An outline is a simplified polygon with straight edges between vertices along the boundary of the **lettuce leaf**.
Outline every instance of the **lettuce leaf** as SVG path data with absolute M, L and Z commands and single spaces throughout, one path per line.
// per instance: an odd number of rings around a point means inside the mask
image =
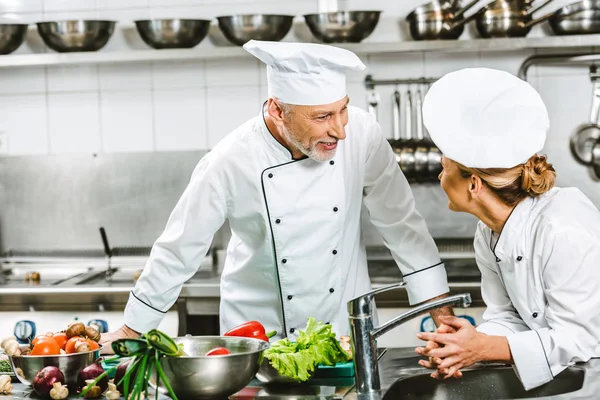
M 317 322 L 313 317 L 309 317 L 305 330 L 300 330 L 297 340 L 293 342 L 286 338 L 273 343 L 263 354 L 269 360 L 271 364 L 280 374 L 299 382 L 307 381 L 312 375 L 315 369 L 319 364 L 333 367 L 336 363 L 347 362 L 351 357 L 344 351 L 332 330 L 332 326 Z

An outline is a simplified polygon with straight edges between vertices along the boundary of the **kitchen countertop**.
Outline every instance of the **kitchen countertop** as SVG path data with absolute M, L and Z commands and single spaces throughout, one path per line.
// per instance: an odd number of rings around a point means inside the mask
M 311 384 L 278 388 L 270 388 L 262 386 L 258 381 L 254 380 L 243 390 L 229 398 L 230 400 L 275 399 L 287 400 L 296 399 L 316 399 L 320 400 L 339 399 L 355 400 L 357 396 L 352 389 L 353 380 L 346 378 L 339 378 L 328 380 L 315 380 Z M 392 348 L 382 358 L 380 362 L 380 373 L 382 390 L 384 394 L 398 379 L 421 375 L 428 375 L 429 371 L 416 364 L 419 357 L 415 355 L 414 348 Z M 585 373 L 582 388 L 573 392 L 555 396 L 545 397 L 539 397 L 537 393 L 532 392 L 532 398 L 541 398 L 561 400 L 572 399 L 587 399 L 596 398 L 600 390 L 600 359 L 593 359 L 586 363 L 577 364 L 575 368 L 583 369 Z M 20 383 L 13 383 L 14 389 L 12 395 L 0 396 L 1 400 L 12 400 L 30 398 L 31 390 Z M 452 395 L 452 391 L 442 389 L 446 383 L 436 381 L 427 377 L 432 382 L 426 381 L 428 386 L 439 385 L 438 393 L 433 397 L 415 397 L 413 398 L 457 399 L 456 394 Z M 497 381 L 490 380 L 486 383 L 488 392 L 495 390 L 493 385 L 498 385 Z M 465 399 L 481 400 L 473 391 L 474 397 L 461 397 Z M 498 368 L 498 366 L 474 368 L 475 371 L 482 368 Z M 161 395 L 160 400 L 166 400 L 170 398 Z M 76 399 L 78 396 L 69 396 L 69 399 Z M 528 398 L 526 397 L 512 397 L 516 398 Z M 485 380 L 485 372 L 482 379 Z M 511 370 L 506 372 L 515 373 Z

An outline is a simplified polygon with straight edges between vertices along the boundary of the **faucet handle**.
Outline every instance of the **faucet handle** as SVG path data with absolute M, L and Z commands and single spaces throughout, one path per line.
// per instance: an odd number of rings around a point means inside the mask
M 370 291 L 349 301 L 347 304 L 348 310 L 349 315 L 355 317 L 365 315 L 371 315 L 372 311 L 371 306 L 371 302 L 374 296 L 379 293 L 395 289 L 400 288 L 406 285 L 406 282 L 402 281 L 397 283 L 381 287 Z

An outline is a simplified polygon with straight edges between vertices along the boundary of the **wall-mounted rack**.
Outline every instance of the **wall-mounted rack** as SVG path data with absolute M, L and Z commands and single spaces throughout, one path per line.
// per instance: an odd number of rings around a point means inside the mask
M 591 66 L 600 63 L 600 53 L 586 53 L 582 54 L 565 54 L 543 55 L 536 55 L 529 57 L 521 64 L 517 75 L 523 80 L 527 80 L 527 73 L 530 67 L 537 65 L 551 65 L 574 66 Z
M 372 90 L 375 86 L 386 85 L 428 85 L 434 83 L 439 78 L 425 78 L 427 77 L 408 79 L 401 79 L 381 80 L 377 80 L 373 79 L 372 75 L 366 75 L 364 82 L 365 86 L 368 90 Z

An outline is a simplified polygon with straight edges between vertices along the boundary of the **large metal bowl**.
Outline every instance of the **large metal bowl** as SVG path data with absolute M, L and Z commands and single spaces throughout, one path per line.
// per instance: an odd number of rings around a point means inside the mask
M 333 12 L 304 15 L 305 21 L 311 32 L 316 38 L 326 43 L 356 43 L 360 42 L 366 38 L 373 32 L 379 21 L 381 11 L 340 11 Z
M 152 20 L 140 20 L 134 21 L 138 32 L 144 42 L 154 49 L 185 48 L 192 48 L 199 44 L 207 35 L 209 31 L 211 21 L 199 19 L 154 19 Z
M 86 367 L 92 364 L 100 355 L 102 348 L 88 352 L 51 356 L 8 356 L 16 376 L 21 383 L 31 386 L 35 376 L 42 368 L 49 366 L 55 366 L 64 374 L 66 383 L 70 387 L 74 388 L 77 384 L 78 374 Z
M 286 36 L 292 27 L 294 16 L 290 15 L 247 14 L 241 15 L 221 16 L 217 17 L 219 27 L 226 38 L 235 45 L 241 46 L 250 40 L 275 41 L 280 41 Z
M 21 46 L 25 39 L 27 34 L 28 26 L 27 24 L 17 24 L 5 23 L 0 25 L 0 54 L 5 55 L 11 53 Z
M 105 46 L 113 33 L 116 21 L 100 20 L 65 20 L 63 21 L 58 21 L 40 22 L 36 24 L 40 35 L 45 44 L 52 49 L 58 52 L 72 52 L 95 51 L 99 50 Z
M 178 398 L 182 400 L 205 398 L 225 398 L 241 390 L 251 381 L 258 371 L 263 358 L 263 351 L 269 347 L 268 342 L 256 339 L 238 337 L 216 336 L 188 336 L 175 338 L 175 343 L 183 343 L 185 352 L 189 356 L 177 357 L 166 357 L 161 360 L 161 365 L 170 384 Z M 232 354 L 219 356 L 203 356 L 214 347 L 226 347 Z M 161 393 L 166 394 L 165 387 L 161 383 L 158 388 Z M 150 381 L 153 386 L 155 373 L 154 372 Z

